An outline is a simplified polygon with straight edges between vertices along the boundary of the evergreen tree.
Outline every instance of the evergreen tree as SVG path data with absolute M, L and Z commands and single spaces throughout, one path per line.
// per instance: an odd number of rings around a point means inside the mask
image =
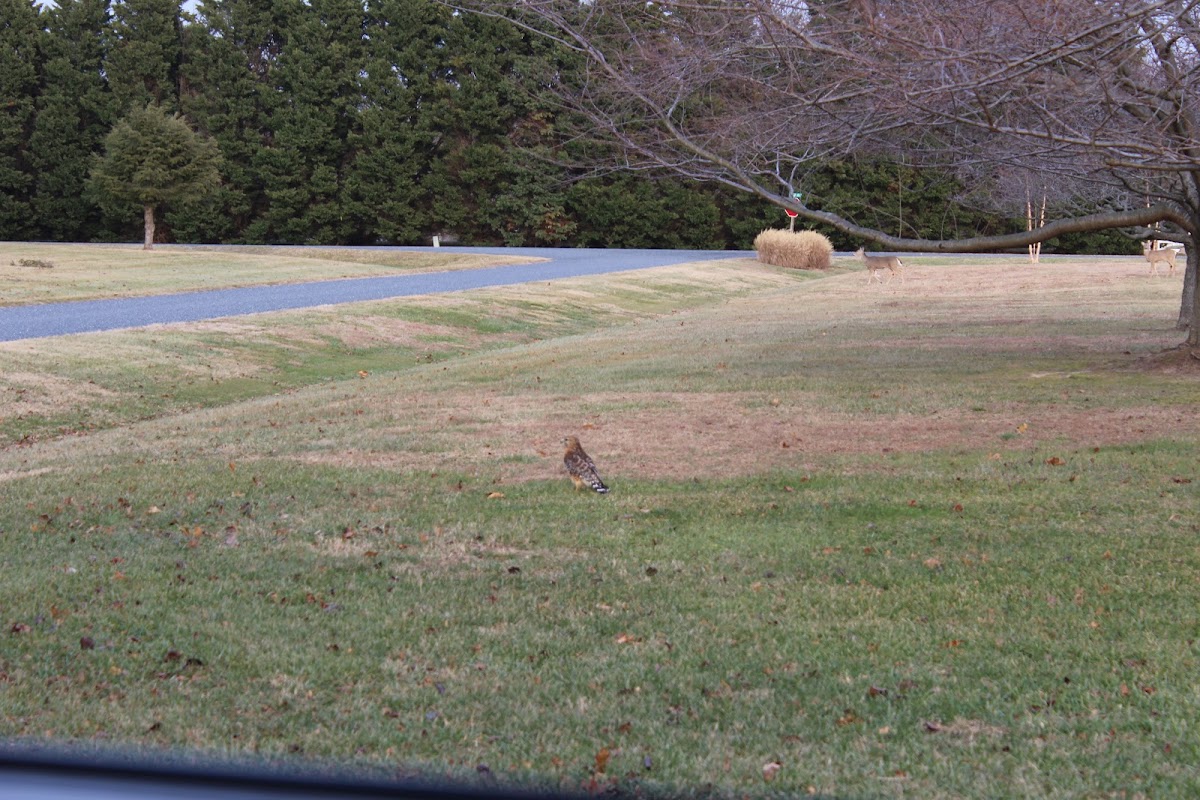
M 473 15 L 455 16 L 447 31 L 445 85 L 438 104 L 431 108 L 430 126 L 446 132 L 439 144 L 438 155 L 426 179 L 432 216 L 438 226 L 461 233 L 466 242 L 484 244 L 551 244 L 563 242 L 575 229 L 565 210 L 565 171 L 543 156 L 555 146 L 554 117 L 539 91 L 566 62 L 565 50 L 496 19 Z
M 181 84 L 186 87 L 180 98 L 181 109 L 190 121 L 217 140 L 223 156 L 222 185 L 214 192 L 179 206 L 166 216 L 179 241 L 264 241 L 255 234 L 262 227 L 256 222 L 267 206 L 263 177 L 260 171 L 260 153 L 271 140 L 269 123 L 281 99 L 274 82 L 283 45 L 282 22 L 276 19 L 274 0 L 204 0 L 197 6 L 197 21 L 184 27 L 184 58 Z
M 620 175 L 605 179 L 593 179 L 575 184 L 569 193 L 569 208 L 580 227 L 577 244 L 590 247 L 613 247 L 707 249 L 722 249 L 725 245 L 718 204 L 702 185 L 686 183 L 677 179 L 654 180 L 644 175 Z
M 219 181 L 220 152 L 213 140 L 196 134 L 180 115 L 171 115 L 157 105 L 151 104 L 133 112 L 118 122 L 106 138 L 104 155 L 97 158 L 92 170 L 90 185 L 103 204 L 119 209 L 136 202 L 144 209 L 144 249 L 151 249 L 155 239 L 156 213 L 160 207 L 213 190 Z
M 112 35 L 114 39 L 106 68 L 110 88 L 122 114 L 152 102 L 170 110 L 177 109 L 179 69 L 182 51 L 181 34 L 180 0 L 120 0 L 113 5 Z
M 32 193 L 32 175 L 27 160 L 27 143 L 33 120 L 38 87 L 39 43 L 43 35 L 38 11 L 31 0 L 0 0 L 0 96 L 3 100 L 0 104 L 0 239 L 23 239 L 35 230 L 30 200 Z
M 438 93 L 450 90 L 444 85 L 445 35 L 452 16 L 449 8 L 424 0 L 370 0 L 367 10 L 366 66 L 361 84 L 363 99 L 356 128 L 348 141 L 351 159 L 343 189 L 342 206 L 353 227 L 351 235 L 355 241 L 415 244 L 423 242 L 432 228 L 424 182 L 444 133 L 433 126 L 430 111 L 438 102 Z
M 83 195 L 93 154 L 98 152 L 116 116 L 112 96 L 107 90 L 103 75 L 104 49 L 103 32 L 109 20 L 109 0 L 60 0 L 59 5 L 44 11 L 47 24 L 42 94 L 39 98 L 36 122 L 30 138 L 29 158 L 35 174 L 35 190 L 32 203 L 38 223 L 39 236 L 58 241 L 86 241 L 104 236 L 98 208 Z
M 341 204 L 342 184 L 349 155 L 348 139 L 355 130 L 358 105 L 362 100 L 358 82 L 365 66 L 363 42 L 364 12 L 358 0 L 313 0 L 307 3 L 289 0 L 284 47 L 274 70 L 277 86 L 284 99 L 270 119 L 271 145 L 260 152 L 257 165 L 262 171 L 269 206 L 263 215 L 265 239 L 275 242 L 331 244 L 347 241 L 353 227 Z

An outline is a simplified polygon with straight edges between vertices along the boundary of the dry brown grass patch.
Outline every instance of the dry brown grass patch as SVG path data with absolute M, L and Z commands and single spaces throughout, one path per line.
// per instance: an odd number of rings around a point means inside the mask
M 87 380 L 76 380 L 40 372 L 6 372 L 0 380 L 0 385 L 5 388 L 3 408 L 0 412 L 0 422 L 11 415 L 22 414 L 49 415 L 82 405 L 103 401 L 118 395 Z
M 840 413 L 789 403 L 772 406 L 769 397 L 755 393 L 598 393 L 581 406 L 578 398 L 568 395 L 502 395 L 480 391 L 459 393 L 452 400 L 441 395 L 396 397 L 396 405 L 405 409 L 403 423 L 376 428 L 351 446 L 343 436 L 289 457 L 307 463 L 390 469 L 397 472 L 446 470 L 485 477 L 499 484 L 564 478 L 559 440 L 566 434 L 577 434 L 607 480 L 625 477 L 672 480 L 746 476 L 778 469 L 809 471 L 830 457 L 978 448 L 983 443 L 997 452 L 1031 451 L 1065 442 L 1081 448 L 1125 444 L 1179 435 L 1200 435 L 1200 422 L 1187 406 L 1148 406 L 1114 409 L 1068 410 L 1017 405 L 989 412 L 941 413 L 931 415 Z M 627 410 L 610 414 L 589 412 L 588 406 L 619 402 Z M 421 450 L 404 449 L 403 442 L 421 442 Z
M 0 482 L 26 478 L 35 477 L 53 472 L 53 468 L 44 467 L 40 468 L 27 470 L 16 470 L 0 472 Z

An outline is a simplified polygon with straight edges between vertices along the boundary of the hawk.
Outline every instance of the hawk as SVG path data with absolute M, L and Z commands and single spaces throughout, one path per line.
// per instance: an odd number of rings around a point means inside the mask
M 564 461 L 567 471 L 577 490 L 586 485 L 598 493 L 607 493 L 609 489 L 602 481 L 592 460 L 581 447 L 578 437 L 568 436 L 562 440 L 565 446 Z

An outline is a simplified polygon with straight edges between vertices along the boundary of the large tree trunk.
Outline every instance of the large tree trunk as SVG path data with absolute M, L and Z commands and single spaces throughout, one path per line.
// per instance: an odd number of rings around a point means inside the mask
M 144 239 L 143 250 L 152 250 L 155 233 L 155 207 L 147 204 L 144 208 Z
M 1200 267 L 1200 243 L 1194 241 L 1188 244 L 1180 313 L 1178 328 L 1188 330 L 1186 345 L 1194 350 L 1200 349 L 1200 305 L 1196 301 L 1197 278 Z

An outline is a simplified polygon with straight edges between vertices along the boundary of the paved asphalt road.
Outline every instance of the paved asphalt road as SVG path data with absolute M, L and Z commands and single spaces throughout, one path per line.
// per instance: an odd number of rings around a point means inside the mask
M 442 252 L 534 256 L 550 261 L 468 270 L 415 274 L 191 292 L 179 294 L 0 308 L 0 341 L 6 341 L 194 321 L 240 315 L 515 284 L 654 267 L 686 262 L 740 257 L 754 254 L 734 251 L 633 250 L 545 248 L 486 248 L 442 247 Z M 432 251 L 432 248 L 394 248 L 401 250 Z

